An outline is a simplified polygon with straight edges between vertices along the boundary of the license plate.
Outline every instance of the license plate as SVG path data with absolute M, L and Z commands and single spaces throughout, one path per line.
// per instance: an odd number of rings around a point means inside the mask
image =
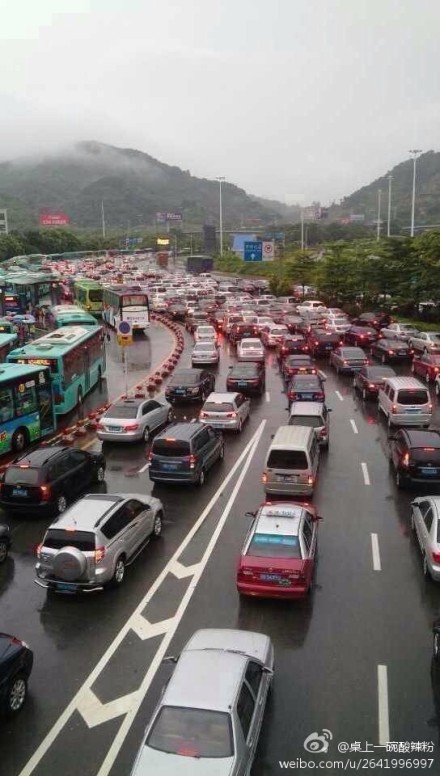
M 161 468 L 167 471 L 174 471 L 178 469 L 178 464 L 176 463 L 161 463 Z
M 399 355 L 405 356 L 407 355 L 407 351 L 405 350 L 401 350 L 396 353 Z
M 70 584 L 66 583 L 56 583 L 56 589 L 62 591 L 74 592 L 76 590 Z
M 421 469 L 421 473 L 424 475 L 437 475 L 438 473 L 438 469 L 436 468 L 430 467 L 428 468 L 423 468 Z
M 236 384 L 241 387 L 244 387 L 248 384 L 244 381 L 240 381 Z
M 409 413 L 419 413 L 422 411 L 419 409 L 407 409 L 406 412 Z
M 19 488 L 13 488 L 12 495 L 18 497 L 27 497 L 28 495 L 28 491 L 27 489 Z
M 325 349 L 328 350 L 332 350 L 332 344 L 329 343 L 325 345 Z
M 110 432 L 120 432 L 122 428 L 118 427 L 111 426 L 106 428 Z
M 177 394 L 183 394 L 185 393 L 185 389 L 175 389 L 174 393 L 175 392 Z
M 313 396 L 315 396 L 311 393 L 300 393 L 299 395 L 300 399 L 307 400 L 313 400 Z
M 297 476 L 295 475 L 277 475 L 277 481 L 282 482 L 296 482 L 297 480 Z
M 276 574 L 260 574 L 260 579 L 263 581 L 278 582 L 282 581 L 280 575 Z

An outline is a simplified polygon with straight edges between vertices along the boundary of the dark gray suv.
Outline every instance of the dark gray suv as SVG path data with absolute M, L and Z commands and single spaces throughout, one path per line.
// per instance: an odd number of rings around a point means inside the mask
M 214 430 L 211 426 L 196 422 L 185 422 L 172 425 L 165 431 L 155 437 L 149 455 L 149 478 L 154 482 L 185 483 L 193 483 L 204 484 L 206 473 L 217 460 L 222 460 L 224 456 L 224 441 L 221 433 Z

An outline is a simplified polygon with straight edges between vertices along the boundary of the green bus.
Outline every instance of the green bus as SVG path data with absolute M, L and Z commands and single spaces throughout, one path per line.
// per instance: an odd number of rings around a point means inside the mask
M 70 304 L 55 305 L 49 308 L 47 316 L 50 325 L 57 329 L 66 326 L 71 326 L 75 325 L 84 326 L 97 326 L 98 323 L 95 317 L 78 306 Z
M 0 454 L 11 451 L 20 452 L 28 445 L 54 432 L 56 425 L 55 411 L 52 391 L 50 370 L 47 366 L 5 363 L 0 365 Z
M 60 416 L 74 409 L 93 388 L 96 384 L 100 384 L 106 368 L 105 338 L 103 328 L 99 326 L 85 327 L 75 325 L 62 327 L 51 332 L 36 340 L 10 352 L 7 358 L 8 363 L 29 364 L 49 367 L 53 386 L 55 413 Z
M 100 316 L 102 315 L 103 307 L 103 287 L 101 283 L 95 280 L 89 279 L 79 279 L 74 282 L 74 298 L 76 303 L 82 308 L 93 315 Z
M 16 346 L 18 337 L 17 333 L 0 333 L 0 362 L 4 362 L 9 352 Z

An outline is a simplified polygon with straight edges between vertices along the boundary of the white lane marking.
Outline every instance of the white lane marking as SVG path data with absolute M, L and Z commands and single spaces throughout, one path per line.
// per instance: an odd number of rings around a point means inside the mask
M 336 390 L 335 392 L 340 401 L 343 401 L 344 399 L 342 395 L 339 390 Z
M 136 692 L 135 691 L 127 695 L 104 704 L 98 699 L 91 689 L 88 689 L 83 695 L 78 704 L 78 710 L 89 728 L 92 728 L 117 717 L 127 713 L 135 699 Z
M 350 423 L 352 427 L 354 434 L 359 434 L 357 426 L 354 420 L 352 419 L 350 419 Z
M 270 402 L 270 392 L 268 391 L 266 391 L 265 398 L 266 398 L 266 402 Z
M 327 373 L 322 370 L 319 370 L 320 374 L 325 378 L 323 379 L 327 379 Z
M 368 471 L 367 464 L 363 462 L 362 461 L 361 466 L 364 480 L 364 484 L 366 485 L 370 485 L 370 479 Z
M 376 571 L 381 571 L 381 563 L 379 547 L 378 536 L 376 533 L 371 533 L 372 556 L 373 558 L 373 569 Z
M 172 627 L 164 637 L 137 693 L 137 697 L 126 715 L 96 776 L 107 776 L 111 770 L 140 707 L 171 642 L 188 606 L 221 533 L 245 478 L 261 437 L 266 421 L 262 421 L 259 428 L 254 436 L 252 446 L 249 451 L 247 459 L 239 476 L 200 563 L 199 568 L 188 588 L 177 610 Z
M 84 682 L 81 687 L 59 717 L 19 774 L 19 776 L 30 776 L 38 765 L 76 710 L 83 697 L 90 689 L 103 670 L 107 665 L 130 630 L 132 622 L 138 624 L 140 615 L 157 591 L 169 572 L 172 572 L 173 566 L 200 528 L 217 502 L 220 495 L 247 457 L 244 472 L 248 468 L 267 421 L 264 420 L 242 452 L 232 468 L 195 523 L 170 560 L 148 590 Z M 193 581 L 189 586 L 190 591 L 194 590 Z M 243 479 L 239 479 L 240 486 Z M 136 693 L 141 692 L 141 687 Z
M 379 745 L 384 746 L 390 741 L 389 720 L 388 691 L 387 670 L 387 665 L 378 665 L 377 669 L 378 687 L 378 715 L 379 737 Z
M 147 463 L 138 470 L 138 473 L 142 473 L 146 471 L 149 467 L 149 463 L 147 460 Z

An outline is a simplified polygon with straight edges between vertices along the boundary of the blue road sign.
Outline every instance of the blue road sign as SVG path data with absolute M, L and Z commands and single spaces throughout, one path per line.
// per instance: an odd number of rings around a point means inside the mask
M 117 329 L 119 334 L 124 335 L 126 336 L 131 334 L 132 330 L 132 327 L 130 322 L 123 320 L 118 323 Z
M 262 241 L 245 241 L 244 244 L 244 261 L 262 261 Z

